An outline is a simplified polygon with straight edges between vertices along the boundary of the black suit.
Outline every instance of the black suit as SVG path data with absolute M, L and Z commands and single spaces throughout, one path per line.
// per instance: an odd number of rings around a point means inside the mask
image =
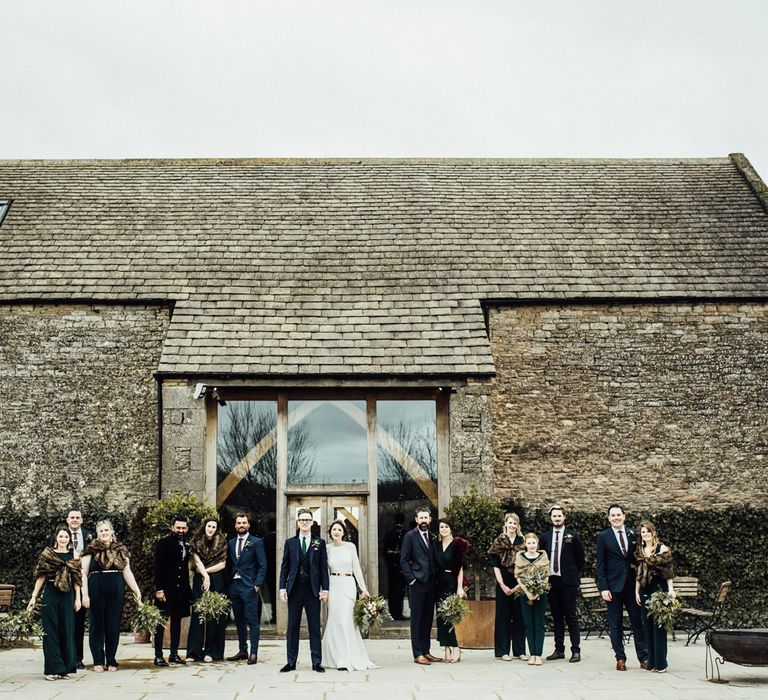
M 190 612 L 191 591 L 189 580 L 189 560 L 190 554 L 188 544 L 184 543 L 183 548 L 181 541 L 172 533 L 158 541 L 155 548 L 154 567 L 154 575 L 155 591 L 164 591 L 165 602 L 156 599 L 158 607 L 169 615 L 170 641 L 170 655 L 178 654 L 178 649 L 180 636 L 181 618 L 189 616 Z M 155 655 L 160 658 L 163 654 L 163 628 L 158 627 L 155 636 Z
M 550 590 L 548 595 L 554 629 L 555 652 L 564 652 L 564 639 L 566 623 L 568 628 L 572 653 L 580 653 L 580 629 L 576 611 L 581 569 L 584 565 L 584 546 L 577 532 L 571 528 L 565 527 L 555 536 L 554 528 L 550 528 L 540 536 L 540 548 L 546 552 L 550 559 Z M 556 543 L 559 556 L 556 562 L 554 547 Z M 557 573 L 554 572 L 557 562 Z
M 319 665 L 322 661 L 320 626 L 320 593 L 329 589 L 329 579 L 326 544 L 322 539 L 311 536 L 306 555 L 303 554 L 299 536 L 286 539 L 280 573 L 280 590 L 286 590 L 288 597 L 287 659 L 288 664 L 295 665 L 298 657 L 299 638 L 302 610 L 306 612 L 310 643 L 312 665 Z
M 633 567 L 636 538 L 631 530 L 624 528 L 627 544 L 625 553 L 622 552 L 613 528 L 610 527 L 598 534 L 597 541 L 596 564 L 599 590 L 611 592 L 612 600 L 607 603 L 609 630 L 612 646 L 617 660 L 627 660 L 623 642 L 623 607 L 627 609 L 634 637 L 634 642 L 638 660 L 643 661 L 647 659 L 647 650 L 640 615 L 640 611 L 635 598 L 635 575 Z
M 75 644 L 76 654 L 78 663 L 82 663 L 83 659 L 84 634 L 86 617 L 88 613 L 88 609 L 82 606 L 79 611 L 75 611 L 74 616 Z M 90 535 L 84 530 L 80 528 L 77 535 L 77 546 L 75 549 L 75 556 L 80 557 L 82 550 L 92 539 Z M 73 532 L 70 528 L 70 535 L 73 536 Z
M 417 526 L 405 534 L 401 548 L 401 567 L 408 590 L 410 610 L 410 628 L 413 654 L 414 658 L 430 653 L 430 639 L 435 603 L 437 579 L 437 569 L 435 553 L 435 545 L 428 530 L 427 533 L 428 545 L 424 540 L 421 532 Z

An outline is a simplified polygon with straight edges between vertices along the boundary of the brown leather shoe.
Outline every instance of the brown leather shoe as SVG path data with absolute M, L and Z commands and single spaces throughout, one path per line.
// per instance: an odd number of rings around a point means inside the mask
M 431 665 L 431 661 L 424 655 L 421 655 L 414 658 L 414 662 L 417 664 L 422 665 Z
M 644 670 L 649 670 L 649 664 L 647 660 L 643 660 L 641 661 L 640 662 L 640 667 Z
M 435 656 L 428 652 L 425 656 L 430 662 L 435 663 L 443 662 L 443 659 L 440 658 Z
M 626 671 L 626 661 L 622 659 L 618 659 L 616 662 L 616 670 L 619 671 Z

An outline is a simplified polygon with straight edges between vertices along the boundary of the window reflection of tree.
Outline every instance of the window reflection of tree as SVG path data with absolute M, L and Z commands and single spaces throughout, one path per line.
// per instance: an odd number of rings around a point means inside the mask
M 276 428 L 276 416 L 273 408 L 254 402 L 229 402 L 228 420 L 218 436 L 218 470 L 220 474 L 226 476 L 242 462 L 253 448 L 269 435 Z M 315 474 L 314 455 L 309 434 L 303 426 L 298 425 L 291 428 L 288 435 L 288 481 L 295 483 L 309 482 Z M 274 444 L 252 468 L 243 478 L 255 486 L 275 490 L 277 478 L 277 459 L 276 448 Z
M 414 423 L 401 419 L 395 423 L 384 423 L 380 425 L 425 472 L 429 479 L 435 482 L 437 477 L 436 431 L 434 423 Z M 378 471 L 379 499 L 386 501 L 399 501 L 423 498 L 424 494 L 396 457 L 379 443 L 378 448 Z

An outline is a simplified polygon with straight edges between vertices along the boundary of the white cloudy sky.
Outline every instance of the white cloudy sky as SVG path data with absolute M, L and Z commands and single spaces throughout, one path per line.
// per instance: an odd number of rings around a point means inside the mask
M 768 10 L 767 0 L 467 0 L 249 1 L 140 0 L 3 0 L 0 12 L 2 84 L 0 95 L 0 158 L 347 156 L 564 157 L 720 156 L 743 151 L 768 180 L 768 140 L 765 136 L 768 91 L 765 87 Z

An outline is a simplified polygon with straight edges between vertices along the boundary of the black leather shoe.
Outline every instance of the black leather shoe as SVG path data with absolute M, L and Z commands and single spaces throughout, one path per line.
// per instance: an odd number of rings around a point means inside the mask
M 546 657 L 546 660 L 550 661 L 563 659 L 566 657 L 565 656 L 564 652 L 555 650 L 553 653 Z
M 326 672 L 325 671 L 324 667 L 320 664 L 313 664 L 312 666 L 312 670 L 316 672 L 322 673 Z
M 296 664 L 286 663 L 280 670 L 281 673 L 289 672 L 291 671 L 295 671 L 296 669 Z
M 232 656 L 227 658 L 227 661 L 232 661 L 247 660 L 249 655 L 245 652 L 238 652 Z
M 154 662 L 153 662 L 155 666 L 160 667 L 167 667 L 168 663 L 162 658 L 164 657 L 155 657 Z
M 570 658 L 568 663 L 576 663 L 581 661 L 581 657 L 579 652 L 574 652 Z
M 337 670 L 340 671 L 348 671 L 348 668 L 346 667 L 338 667 Z
M 76 666 L 78 670 L 82 670 L 85 669 L 85 666 L 82 661 L 78 661 L 77 665 Z
M 170 656 L 169 654 L 168 662 L 172 664 L 182 665 L 186 665 L 186 661 L 181 658 L 178 654 L 171 654 Z
M 257 663 L 257 655 L 255 654 L 250 654 L 247 661 L 247 665 L 253 665 Z

